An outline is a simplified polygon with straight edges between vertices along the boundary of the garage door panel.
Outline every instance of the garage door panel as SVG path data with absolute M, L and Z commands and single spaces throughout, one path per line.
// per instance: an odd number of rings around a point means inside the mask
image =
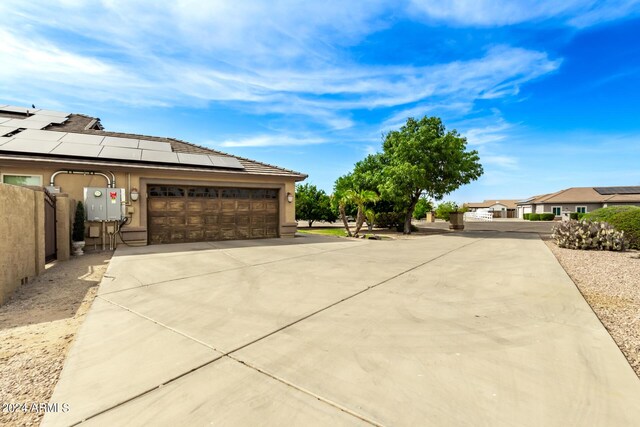
M 248 215 L 239 213 L 236 217 L 236 225 L 239 227 L 246 227 L 250 225 L 251 223 L 251 217 Z
M 173 226 L 180 225 L 184 225 L 185 223 L 185 217 L 183 216 L 168 216 L 166 217 L 167 223 L 167 225 Z
M 250 236 L 250 231 L 249 227 L 237 227 L 236 230 L 236 239 L 248 239 Z
M 251 202 L 248 200 L 238 200 L 236 203 L 236 212 L 249 212 L 251 207 Z
M 278 237 L 279 224 L 277 190 L 253 190 L 238 188 L 196 187 L 185 187 L 173 186 L 171 192 L 164 191 L 164 187 L 157 191 L 149 191 L 147 219 L 149 227 L 149 243 L 154 244 L 205 241 Z
M 234 200 L 223 200 L 221 203 L 221 211 L 224 212 L 235 212 L 236 208 L 236 201 Z
M 209 214 L 208 214 L 204 216 L 203 215 L 204 223 L 208 225 L 211 224 L 218 224 L 220 220 L 220 216 L 216 214 L 215 215 Z
M 165 210 L 167 211 L 176 212 L 184 212 L 185 208 L 185 201 L 181 200 L 169 200 L 166 204 Z
M 221 240 L 232 240 L 236 238 L 235 235 L 235 228 L 221 228 L 220 231 L 220 235 L 219 235 Z
M 197 226 L 204 224 L 204 217 L 200 216 L 190 215 L 186 217 L 186 225 L 199 225 Z

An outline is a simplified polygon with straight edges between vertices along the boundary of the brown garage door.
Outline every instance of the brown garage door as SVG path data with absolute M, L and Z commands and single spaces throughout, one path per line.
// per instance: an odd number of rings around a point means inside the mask
M 278 189 L 259 189 L 150 185 L 148 189 L 148 224 L 149 244 L 156 244 L 224 240 L 278 237 Z

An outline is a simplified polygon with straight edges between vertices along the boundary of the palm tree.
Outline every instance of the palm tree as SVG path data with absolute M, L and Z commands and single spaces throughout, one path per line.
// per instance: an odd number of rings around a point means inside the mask
M 375 203 L 379 200 L 379 196 L 373 191 L 369 190 L 362 190 L 358 192 L 352 191 L 354 190 L 349 190 L 351 193 L 350 197 L 352 202 L 357 205 L 356 227 L 354 232 L 354 236 L 357 237 L 360 230 L 365 220 L 365 215 L 367 210 L 365 206 L 366 203 Z

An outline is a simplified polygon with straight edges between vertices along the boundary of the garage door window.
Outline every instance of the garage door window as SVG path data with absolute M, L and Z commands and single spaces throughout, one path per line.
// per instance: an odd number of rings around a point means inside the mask
M 196 188 L 188 188 L 188 197 L 203 198 L 218 198 L 218 190 L 214 188 L 208 187 L 200 187 Z
M 185 193 L 183 189 L 179 187 L 167 186 L 149 186 L 149 195 L 153 197 L 184 197 Z

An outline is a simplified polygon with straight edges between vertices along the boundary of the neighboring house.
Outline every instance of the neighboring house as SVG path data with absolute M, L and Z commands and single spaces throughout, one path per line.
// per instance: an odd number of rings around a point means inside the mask
M 640 186 L 627 186 L 623 187 L 573 187 L 553 193 L 536 196 L 517 202 L 518 217 L 523 218 L 525 213 L 554 213 L 556 217 L 560 217 L 563 211 L 587 213 L 599 208 L 617 205 L 636 205 L 640 206 Z
M 467 203 L 465 204 L 471 212 L 480 211 L 485 211 L 493 213 L 494 217 L 511 218 L 516 218 L 516 206 L 517 200 L 486 200 L 479 203 Z
M 112 227 L 121 226 L 123 240 L 130 243 L 147 244 L 275 237 L 293 237 L 296 231 L 294 195 L 296 182 L 307 178 L 302 173 L 224 153 L 176 139 L 104 131 L 99 119 L 83 115 L 0 105 L 0 181 L 6 184 L 43 186 L 54 192 L 67 193 L 72 200 L 88 200 L 87 215 L 89 220 L 102 214 L 102 201 L 111 215 Z M 111 229 L 90 222 L 88 245 L 99 243 Z M 122 221 L 113 219 L 124 216 Z

